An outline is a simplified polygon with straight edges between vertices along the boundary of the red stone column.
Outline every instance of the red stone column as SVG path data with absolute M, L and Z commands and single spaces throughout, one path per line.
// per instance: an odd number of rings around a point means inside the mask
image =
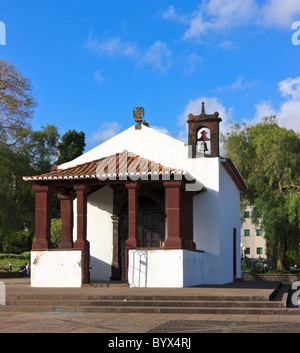
M 125 184 L 125 185 L 128 190 L 128 238 L 126 242 L 126 243 L 129 247 L 134 248 L 138 247 L 140 245 L 138 242 L 138 183 L 134 182 L 129 182 Z
M 74 196 L 71 192 L 70 194 L 58 194 L 58 196 L 57 196 L 60 201 L 61 213 L 61 243 L 59 244 L 59 248 L 73 248 L 73 204 Z
M 53 248 L 53 244 L 50 239 L 51 223 L 51 198 L 52 192 L 51 188 L 47 185 L 39 186 L 41 185 L 34 185 L 32 188 L 35 193 L 36 204 L 35 205 L 35 217 L 36 239 L 32 246 L 32 251 L 39 251 L 46 250 L 49 248 Z
M 89 187 L 84 184 L 79 185 L 75 185 L 74 190 L 76 191 L 77 205 L 77 239 L 74 245 L 74 250 L 81 250 L 82 252 L 81 262 L 82 270 L 82 283 L 89 283 L 89 243 L 87 240 L 87 194 Z
M 128 267 L 129 261 L 128 250 L 137 248 L 140 245 L 138 241 L 138 189 L 139 185 L 135 182 L 126 182 L 125 185 L 128 191 L 128 238 L 125 245 L 125 281 L 128 282 Z
M 165 242 L 165 249 L 183 249 L 183 242 L 181 236 L 181 201 L 182 185 L 182 181 L 166 181 L 163 183 L 166 190 L 167 210 L 167 238 Z
M 194 193 L 190 191 L 188 191 L 182 190 L 182 197 L 181 218 L 181 231 L 183 242 L 184 248 L 193 250 L 197 248 L 193 240 L 193 199 Z

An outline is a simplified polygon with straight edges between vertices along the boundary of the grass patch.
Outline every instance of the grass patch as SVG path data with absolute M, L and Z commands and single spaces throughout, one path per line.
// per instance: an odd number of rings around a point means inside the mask
M 21 266 L 25 264 L 30 262 L 30 252 L 24 252 L 26 253 L 18 254 L 0 254 L 0 272 L 17 272 Z

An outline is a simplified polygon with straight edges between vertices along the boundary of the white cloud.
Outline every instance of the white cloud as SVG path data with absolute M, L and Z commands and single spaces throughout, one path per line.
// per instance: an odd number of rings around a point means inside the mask
M 255 105 L 255 109 L 256 111 L 252 119 L 244 122 L 252 124 L 260 122 L 263 117 L 274 115 L 277 117 L 279 126 L 294 130 L 295 132 L 300 133 L 300 76 L 293 78 L 288 78 L 280 82 L 279 83 L 279 90 L 281 94 L 285 99 L 280 105 L 278 109 L 276 109 L 271 101 L 262 101 Z M 227 107 L 216 97 L 200 97 L 193 100 L 190 100 L 185 107 L 183 113 L 178 116 L 178 124 L 185 129 L 178 134 L 177 139 L 187 142 L 187 120 L 189 114 L 197 115 L 201 114 L 202 102 L 205 102 L 205 108 L 206 114 L 212 114 L 217 111 L 222 119 L 220 126 L 220 133 L 226 133 L 229 129 L 230 123 L 234 121 L 233 108 Z M 237 80 L 233 85 L 233 88 L 242 89 L 243 85 L 241 81 Z
M 197 10 L 188 15 L 181 15 L 176 12 L 173 6 L 168 8 L 163 17 L 166 19 L 174 20 L 188 25 L 189 27 L 185 32 L 184 39 L 187 39 L 201 36 L 212 30 L 221 30 L 227 28 L 231 28 L 242 24 L 246 24 L 249 20 L 254 18 L 257 12 L 257 6 L 254 0 L 243 0 L 242 6 L 240 0 L 210 0 L 201 3 Z
M 149 49 L 147 49 L 145 53 L 141 54 L 138 60 L 139 63 L 143 65 L 149 65 L 153 67 L 153 69 L 159 71 L 163 73 L 168 71 L 171 67 L 171 52 L 168 48 L 166 44 L 160 41 L 156 41 Z
M 94 145 L 102 143 L 107 140 L 118 134 L 121 130 L 121 126 L 119 123 L 115 122 L 106 122 L 102 124 L 101 123 L 100 129 L 93 133 L 91 137 L 88 141 L 90 145 Z
M 212 23 L 218 28 L 222 28 L 230 26 L 234 26 L 238 24 L 245 24 L 248 20 L 253 18 L 257 12 L 257 6 L 254 0 L 243 0 L 242 5 L 240 0 L 211 0 L 206 3 L 206 8 L 205 10 Z
M 99 70 L 97 70 L 95 71 L 93 76 L 96 81 L 100 82 L 104 81 L 104 79 Z
M 248 81 L 244 80 L 243 76 L 239 75 L 234 82 L 230 84 L 216 89 L 217 92 L 220 92 L 226 90 L 234 91 L 239 90 L 243 91 L 246 89 L 248 89 L 256 85 L 258 83 L 255 81 Z
M 149 47 L 144 50 L 137 47 L 137 45 L 132 43 L 123 41 L 118 36 L 104 41 L 97 41 L 99 40 L 90 36 L 86 42 L 85 47 L 93 54 L 100 57 L 106 55 L 113 57 L 126 57 L 135 61 L 138 65 L 143 66 L 150 66 L 155 70 L 164 73 L 168 72 L 172 65 L 172 53 L 167 44 L 159 40 L 154 43 Z
M 162 13 L 163 18 L 166 19 L 175 21 L 180 22 L 186 24 L 190 23 L 189 22 L 189 20 L 188 16 L 178 14 L 175 9 L 173 5 L 170 5 L 167 10 Z
M 136 45 L 131 43 L 122 41 L 118 36 L 113 38 L 108 39 L 104 41 L 100 42 L 97 39 L 90 36 L 86 42 L 85 47 L 89 49 L 92 53 L 98 56 L 106 55 L 115 56 L 126 56 L 135 58 L 137 56 L 137 52 Z
M 279 111 L 277 115 L 279 121 L 279 125 L 283 126 L 287 128 L 292 129 L 297 132 L 300 132 L 300 76 L 294 78 L 288 78 L 284 80 L 279 83 L 279 90 L 283 97 L 287 97 L 287 101 L 282 104 Z
M 266 0 L 263 2 L 256 0 L 208 0 L 201 2 L 197 9 L 189 14 L 185 15 L 180 14 L 175 10 L 174 6 L 170 6 L 163 14 L 164 19 L 176 21 L 188 27 L 185 32 L 183 38 L 185 39 L 200 38 L 212 32 L 225 30 L 249 24 L 260 26 L 271 26 L 282 27 L 290 29 L 293 21 L 298 19 L 300 15 L 300 0 Z
M 300 99 L 300 76 L 299 76 L 295 78 L 287 78 L 287 79 L 280 82 L 279 85 L 279 89 L 282 95 L 285 96 L 291 96 L 292 99 Z
M 261 12 L 263 24 L 270 26 L 274 26 L 285 27 L 290 28 L 293 21 L 294 20 L 298 19 L 297 16 L 300 16 L 300 0 L 270 0 L 262 7 Z
M 276 115 L 276 111 L 273 106 L 271 102 L 272 101 L 263 101 L 254 106 L 256 110 L 253 120 L 250 122 L 253 124 L 260 122 L 263 117 L 271 116 L 272 115 Z
M 289 100 L 281 105 L 280 110 L 277 114 L 278 120 L 279 125 L 288 129 L 292 129 L 296 132 L 300 133 L 300 100 Z
M 252 123 L 256 123 L 266 116 L 272 115 L 276 115 L 279 125 L 288 129 L 292 129 L 296 132 L 300 133 L 300 76 L 294 78 L 288 78 L 280 82 L 279 83 L 279 90 L 282 96 L 286 98 L 286 101 L 282 102 L 278 110 L 274 108 L 272 103 L 269 101 L 262 102 L 255 106 L 256 108 L 256 113 Z

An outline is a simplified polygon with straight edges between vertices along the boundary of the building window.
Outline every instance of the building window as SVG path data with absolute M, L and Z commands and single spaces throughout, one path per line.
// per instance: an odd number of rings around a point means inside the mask
M 257 254 L 260 255 L 262 254 L 262 248 L 260 247 L 258 248 L 257 249 Z
M 244 229 L 244 236 L 250 236 L 250 230 L 248 229 Z
M 262 230 L 261 229 L 257 229 L 256 231 L 256 235 L 259 236 L 263 235 L 262 234 Z
M 244 218 L 249 218 L 250 216 L 250 212 L 249 211 L 245 211 L 244 214 Z
M 250 249 L 248 246 L 245 251 L 245 254 L 249 255 L 250 253 Z

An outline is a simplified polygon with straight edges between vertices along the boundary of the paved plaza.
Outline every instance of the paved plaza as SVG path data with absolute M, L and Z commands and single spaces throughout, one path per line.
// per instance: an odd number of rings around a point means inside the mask
M 152 313 L 124 313 L 50 312 L 28 312 L 0 311 L 0 333 L 101 333 L 118 335 L 126 333 L 176 334 L 215 333 L 300 333 L 300 313 L 300 309 L 294 309 L 299 311 L 298 315 L 263 315 L 229 314 L 224 315 L 212 314 L 174 314 Z M 38 293 L 76 293 L 80 294 L 103 293 L 119 294 L 125 297 L 135 293 L 159 294 L 168 293 L 168 295 L 192 295 L 196 292 L 203 294 L 215 295 L 221 292 L 225 295 L 247 295 L 252 294 L 264 296 L 268 296 L 273 289 L 272 284 L 259 285 L 252 289 L 250 284 L 244 283 L 238 287 L 230 286 L 203 288 L 157 289 L 151 289 L 120 287 L 106 287 L 102 288 L 84 287 L 76 289 L 42 288 L 31 288 L 28 279 L 11 279 L 2 281 L 6 284 L 7 295 Z
M 300 324 L 299 317 L 291 316 L 272 315 L 268 316 L 242 315 L 220 315 L 192 314 L 188 315 L 180 314 L 151 314 L 95 313 L 37 312 L 32 313 L 24 312 L 0 312 L 0 333 L 110 333 L 114 334 L 129 333 L 242 333 L 300 333 Z

